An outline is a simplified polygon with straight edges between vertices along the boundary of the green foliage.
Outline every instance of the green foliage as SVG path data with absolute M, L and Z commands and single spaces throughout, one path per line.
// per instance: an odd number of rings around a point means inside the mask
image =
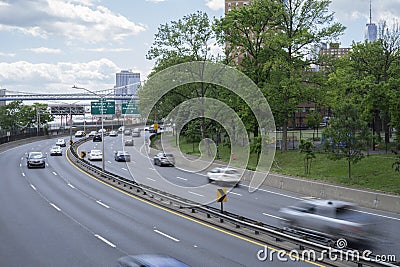
M 335 107 L 333 115 L 335 116 L 330 121 L 330 126 L 325 131 L 325 138 L 326 136 L 325 146 L 329 153 L 329 159 L 336 160 L 345 159 L 348 163 L 348 177 L 351 178 L 351 164 L 357 163 L 359 161 L 364 157 L 363 151 L 368 150 L 368 144 L 372 138 L 366 122 L 360 118 L 360 113 L 356 106 L 349 102 L 345 102 Z
M 40 117 L 40 126 L 48 122 L 53 120 L 53 118 L 48 110 L 47 111 L 48 105 L 46 104 L 34 103 L 32 106 L 28 105 L 23 105 L 22 101 L 13 101 L 6 105 L 0 107 L 0 125 L 2 129 L 8 130 L 19 129 L 23 129 L 29 127 L 31 127 L 38 122 L 37 121 L 38 117 Z
M 307 140 L 301 139 L 299 145 L 300 153 L 304 154 L 304 168 L 305 174 L 310 174 L 311 170 L 311 166 L 312 160 L 316 158 L 315 153 L 313 149 L 315 147 L 312 141 L 311 140 Z

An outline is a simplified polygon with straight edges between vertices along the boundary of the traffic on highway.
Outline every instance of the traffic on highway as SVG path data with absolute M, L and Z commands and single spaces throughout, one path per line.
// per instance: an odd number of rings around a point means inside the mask
M 268 264 L 256 255 L 266 245 L 269 252 L 279 250 L 279 244 L 266 244 L 222 229 L 217 226 L 206 224 L 146 202 L 108 185 L 72 165 L 65 152 L 62 157 L 49 157 L 50 151 L 58 139 L 49 139 L 31 143 L 1 152 L 0 164 L 8 167 L 3 170 L 3 182 L 6 186 L 1 187 L 0 200 L 7 204 L 0 207 L 2 213 L 0 233 L 3 240 L 0 245 L 0 261 L 2 266 L 21 266 L 29 264 L 35 266 L 114 266 L 128 255 L 166 255 L 189 266 L 326 266 L 322 263 L 294 259 L 283 262 L 270 257 Z M 355 203 L 327 202 L 273 188 L 263 187 L 253 193 L 248 193 L 246 181 L 228 192 L 224 210 L 278 227 L 296 235 L 300 231 L 333 238 L 345 238 L 350 244 L 361 240 L 376 255 L 397 255 L 400 250 L 399 242 L 400 216 L 396 214 L 357 207 Z M 210 195 L 215 199 L 216 190 L 222 186 L 217 183 L 210 183 L 207 173 L 192 173 L 182 170 L 173 164 L 169 166 L 160 166 L 145 152 L 147 131 L 142 131 L 141 137 L 125 136 L 121 133 L 117 138 L 108 136 L 104 138 L 105 145 L 104 156 L 106 170 L 149 186 L 171 192 L 189 200 L 201 203 Z M 94 142 L 91 137 L 79 147 L 79 151 L 101 151 L 101 142 Z M 27 163 L 29 156 L 40 158 L 47 168 L 28 169 Z M 364 234 L 365 229 L 357 227 L 360 218 L 375 224 Z M 130 155 L 130 160 L 115 160 L 122 150 Z M 134 139 L 134 146 L 125 147 L 125 138 Z M 90 164 L 101 166 L 101 156 L 98 161 L 90 160 Z M 214 202 L 208 205 L 219 209 L 219 203 Z M 76 141 L 86 137 L 76 137 Z M 334 210 L 339 215 L 331 215 Z

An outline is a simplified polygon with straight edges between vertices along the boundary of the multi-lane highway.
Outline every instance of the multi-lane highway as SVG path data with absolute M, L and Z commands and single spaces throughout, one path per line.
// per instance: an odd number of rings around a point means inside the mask
M 31 151 L 41 151 L 47 153 L 56 140 L 49 139 L 24 145 L 0 153 L 1 178 L 0 183 L 0 266 L 114 266 L 117 259 L 128 254 L 158 253 L 170 255 L 183 261 L 192 266 L 312 266 L 316 264 L 305 262 L 279 262 L 275 257 L 273 262 L 262 262 L 257 259 L 257 253 L 263 245 L 193 220 L 139 200 L 103 183 L 75 168 L 64 155 L 60 157 L 47 156 L 47 165 L 45 169 L 26 169 L 25 153 Z M 215 198 L 215 190 L 196 186 L 207 184 L 206 176 L 184 172 L 176 168 L 154 167 L 150 159 L 141 153 L 141 138 L 136 138 L 134 147 L 130 151 L 132 155 L 132 162 L 127 164 L 114 161 L 113 151 L 123 149 L 122 137 L 105 137 L 105 165 L 108 170 L 156 187 L 160 185 L 161 175 L 173 183 L 181 186 L 179 190 L 185 197 L 199 201 L 207 197 L 207 193 L 212 191 Z M 228 201 L 225 205 L 226 210 L 279 226 L 279 208 L 297 202 L 302 196 L 269 188 L 263 188 L 250 194 L 245 185 L 233 190 L 228 196 Z M 376 253 L 398 253 L 400 236 L 400 215 L 364 209 L 364 211 L 382 220 L 381 227 L 391 234 L 383 237 L 378 245 Z M 100 148 L 100 143 L 87 142 L 79 148 L 86 151 L 95 147 Z

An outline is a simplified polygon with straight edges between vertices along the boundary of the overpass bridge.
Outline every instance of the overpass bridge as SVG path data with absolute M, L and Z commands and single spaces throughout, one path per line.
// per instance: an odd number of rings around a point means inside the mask
M 134 100 L 139 100 L 138 96 L 129 94 L 119 94 L 116 89 L 110 89 L 95 91 L 91 93 L 87 92 L 75 93 L 63 93 L 59 94 L 37 93 L 32 93 L 13 91 L 2 89 L 0 91 L 0 101 L 15 101 L 19 100 L 26 101 L 54 101 L 69 100 L 73 101 L 82 100 L 99 100 L 102 96 L 108 100 L 123 100 L 127 101 Z

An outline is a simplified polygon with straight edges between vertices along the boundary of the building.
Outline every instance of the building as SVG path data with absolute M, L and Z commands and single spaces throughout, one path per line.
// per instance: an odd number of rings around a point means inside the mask
M 251 0 L 225 0 L 225 14 L 226 14 L 234 8 L 240 8 L 240 7 L 248 5 Z
M 139 86 L 140 86 L 140 73 L 136 73 L 131 70 L 121 70 L 121 72 L 117 73 L 116 72 L 116 77 L 115 94 L 118 95 L 135 95 Z M 123 102 L 127 102 L 129 101 L 124 101 L 118 100 L 115 104 L 119 105 Z
M 5 96 L 6 94 L 6 89 L 0 89 L 0 96 Z M 6 101 L 0 101 L 0 106 L 5 106 L 6 105 Z
M 372 22 L 372 5 L 371 0 L 370 1 L 370 18 L 369 23 L 366 24 L 365 33 L 365 40 L 369 42 L 373 42 L 377 40 L 377 25 L 373 23 Z

